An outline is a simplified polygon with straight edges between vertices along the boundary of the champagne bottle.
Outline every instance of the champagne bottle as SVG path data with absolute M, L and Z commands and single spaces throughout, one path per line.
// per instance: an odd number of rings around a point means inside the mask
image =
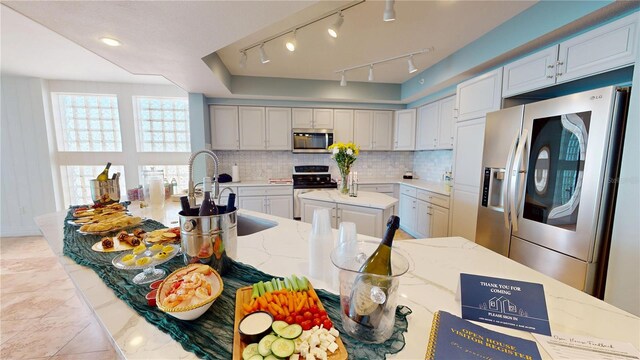
M 350 318 L 361 325 L 371 328 L 377 328 L 385 312 L 385 305 L 391 285 L 391 280 L 383 277 L 392 275 L 391 256 L 391 249 L 394 236 L 396 231 L 399 227 L 400 220 L 399 217 L 393 215 L 388 219 L 386 231 L 379 245 L 369 258 L 364 262 L 359 271 L 363 274 L 358 276 L 353 285 L 350 301 L 349 314 Z
M 211 192 L 209 191 L 205 191 L 204 199 L 200 207 L 198 216 L 207 216 L 218 215 L 218 209 L 213 198 L 212 199 Z
M 109 174 L 109 169 L 112 163 L 108 162 L 104 170 L 97 176 L 97 180 L 100 181 L 106 181 L 109 179 L 108 172 Z

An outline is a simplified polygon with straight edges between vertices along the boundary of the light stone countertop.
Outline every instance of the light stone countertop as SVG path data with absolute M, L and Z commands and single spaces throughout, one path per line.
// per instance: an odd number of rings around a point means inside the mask
M 447 196 L 449 196 L 451 191 L 445 184 L 444 182 L 436 182 L 417 179 L 400 179 L 378 178 L 380 179 L 372 178 L 367 179 L 359 179 L 358 183 L 363 185 L 378 184 L 394 184 L 407 185 L 419 189 L 428 191 Z
M 363 191 L 359 191 L 357 197 L 351 197 L 348 195 L 341 194 L 338 190 L 327 190 L 319 189 L 316 191 L 312 191 L 298 195 L 301 199 L 305 199 L 342 204 L 366 207 L 385 210 L 397 204 L 399 200 L 390 196 L 380 193 Z
M 426 347 L 434 311 L 443 310 L 461 316 L 460 303 L 454 300 L 461 272 L 508 278 L 543 284 L 552 331 L 628 342 L 640 348 L 640 319 L 635 316 L 484 248 L 460 237 L 395 241 L 394 247 L 406 255 L 410 262 L 410 269 L 401 279 L 398 303 L 410 307 L 414 313 L 408 316 L 409 325 L 404 349 L 389 359 L 424 359 Z M 66 211 L 36 217 L 36 222 L 73 281 L 114 343 L 116 349 L 122 357 L 129 359 L 190 359 L 196 356 L 186 351 L 175 341 L 139 316 L 113 293 L 92 270 L 79 265 L 62 255 L 62 226 Z M 308 276 L 316 287 L 335 291 L 335 286 L 310 277 L 308 271 L 308 239 L 312 224 L 241 210 L 240 214 L 277 222 L 277 226 L 251 235 L 238 238 L 238 260 L 256 267 L 275 276 L 288 276 L 293 273 Z M 153 212 L 135 207 L 135 203 L 130 208 L 135 214 L 154 215 L 166 224 L 177 218 L 177 205 Z M 483 324 L 485 327 L 510 335 L 533 340 L 531 333 Z M 544 360 L 551 358 L 542 348 L 538 347 Z M 360 240 L 372 239 L 359 235 Z

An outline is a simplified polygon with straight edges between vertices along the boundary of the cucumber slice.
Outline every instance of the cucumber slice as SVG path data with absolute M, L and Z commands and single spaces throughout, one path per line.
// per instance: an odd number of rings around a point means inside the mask
M 282 329 L 278 332 L 276 333 L 281 337 L 287 339 L 295 339 L 299 337 L 302 333 L 303 329 L 302 328 L 299 324 L 292 324 Z
M 293 289 L 293 291 L 299 291 L 300 289 L 295 279 L 295 275 L 291 275 L 293 276 L 290 279 L 291 285 Z
M 270 292 L 269 293 L 274 291 L 272 284 L 270 281 L 268 281 L 264 283 L 265 288 L 266 292 Z
M 258 348 L 258 343 L 253 343 L 246 346 L 242 353 L 242 356 L 243 360 L 247 360 L 253 356 L 257 354 L 259 355 Z
M 274 335 L 269 334 L 269 335 L 264 336 L 260 341 L 258 346 L 258 350 L 259 354 L 263 356 L 267 356 L 271 354 L 272 353 L 271 346 L 273 342 L 278 338 Z
M 256 354 L 254 355 L 248 359 L 246 360 L 263 360 L 264 358 L 260 354 Z
M 263 359 L 265 360 L 279 360 L 281 359 L 277 357 L 272 354 L 268 355 L 268 356 Z
M 278 335 L 280 335 L 282 330 L 288 326 L 290 325 L 284 321 L 277 320 L 272 323 L 272 330 Z
M 262 281 L 261 281 L 257 283 L 259 291 L 259 296 L 261 296 L 265 293 L 265 289 L 264 285 Z
M 258 286 L 257 284 L 253 284 L 252 291 L 252 299 L 254 299 L 260 296 L 259 293 Z
M 271 350 L 274 355 L 280 358 L 286 358 L 293 354 L 295 349 L 295 345 L 293 341 L 288 339 L 281 338 L 277 338 L 271 345 Z
M 285 288 L 290 291 L 294 289 L 293 288 L 289 279 L 285 277 L 284 280 Z

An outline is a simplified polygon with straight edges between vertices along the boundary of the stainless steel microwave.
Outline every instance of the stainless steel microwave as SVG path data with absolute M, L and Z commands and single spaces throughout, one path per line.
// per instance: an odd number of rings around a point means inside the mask
M 292 135 L 293 153 L 324 153 L 328 152 L 327 148 L 333 144 L 333 129 L 292 129 Z

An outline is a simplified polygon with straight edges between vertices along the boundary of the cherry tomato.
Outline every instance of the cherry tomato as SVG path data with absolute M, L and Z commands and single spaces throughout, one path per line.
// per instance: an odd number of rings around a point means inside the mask
M 305 320 L 300 324 L 303 330 L 310 330 L 312 327 L 312 322 L 309 320 Z
M 310 307 L 309 311 L 314 314 L 317 314 L 319 312 L 319 308 L 315 305 L 314 305 Z
M 291 316 L 287 316 L 284 321 L 289 324 L 293 324 L 294 322 L 294 318 Z
M 300 315 L 296 315 L 298 316 L 295 316 L 295 323 L 296 323 L 300 325 L 301 325 L 303 321 L 305 321 L 304 317 Z
M 319 310 L 319 312 L 317 312 L 321 315 L 319 316 L 327 316 L 327 312 L 324 310 Z
M 285 320 L 285 316 L 281 314 L 278 314 L 273 318 L 278 321 L 283 321 Z
M 304 312 L 303 316 L 305 320 L 310 320 L 314 318 L 312 317 L 314 317 L 312 313 L 308 311 Z
M 333 326 L 332 322 L 330 321 L 332 320 L 327 319 L 325 320 L 324 320 L 322 324 L 325 329 L 330 330 Z
M 323 322 L 329 318 L 326 316 L 321 316 L 319 317 L 320 321 L 321 321 Z
M 291 315 L 291 316 L 295 318 L 295 317 L 299 315 L 297 311 L 296 313 L 295 311 L 289 314 Z
M 313 322 L 313 326 L 320 326 L 322 323 L 319 318 L 315 318 L 314 320 L 313 318 L 312 324 Z

